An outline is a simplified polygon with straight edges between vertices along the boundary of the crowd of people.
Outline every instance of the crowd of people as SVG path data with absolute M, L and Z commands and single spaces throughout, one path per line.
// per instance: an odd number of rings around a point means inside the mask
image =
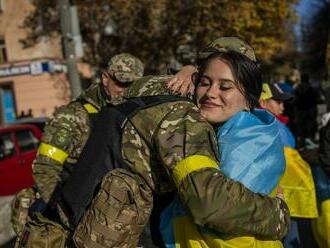
M 317 124 L 312 132 L 307 120 L 315 117 L 313 89 L 308 88 L 308 78 L 302 77 L 301 85 L 263 82 L 261 69 L 252 47 L 236 37 L 223 37 L 215 40 L 200 51 L 195 65 L 184 66 L 176 75 L 144 76 L 144 65 L 138 58 L 126 53 L 113 56 L 100 78 L 100 83 L 95 82 L 76 99 L 67 105 L 59 108 L 46 126 L 33 167 L 35 187 L 18 192 L 13 205 L 13 224 L 18 235 L 15 247 L 189 247 L 193 248 L 216 247 L 330 247 L 330 185 L 329 174 L 330 148 L 329 113 L 321 130 L 319 157 L 316 164 L 306 161 L 298 148 L 305 147 L 309 138 L 314 143 Z M 313 99 L 309 102 L 300 98 L 304 94 Z

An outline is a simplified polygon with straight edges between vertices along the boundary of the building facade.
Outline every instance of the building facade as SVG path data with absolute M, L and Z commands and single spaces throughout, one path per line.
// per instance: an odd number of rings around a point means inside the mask
M 22 27 L 25 17 L 33 10 L 33 6 L 30 0 L 0 0 L 0 107 L 1 113 L 0 124 L 4 124 L 12 122 L 17 118 L 23 115 L 31 115 L 35 117 L 51 116 L 55 108 L 67 103 L 70 101 L 70 88 L 64 71 L 63 60 L 60 37 L 50 38 L 45 37 L 37 44 L 30 48 L 24 49 L 23 44 L 19 41 L 26 37 L 27 31 Z

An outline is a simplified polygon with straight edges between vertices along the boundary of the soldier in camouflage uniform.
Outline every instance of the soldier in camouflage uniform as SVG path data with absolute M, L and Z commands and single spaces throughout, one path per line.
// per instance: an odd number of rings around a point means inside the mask
M 60 107 L 55 113 L 53 118 L 46 126 L 38 152 L 37 156 L 33 164 L 33 174 L 37 189 L 40 194 L 42 199 L 47 203 L 50 199 L 56 186 L 61 179 L 60 177 L 65 162 L 69 166 L 75 164 L 89 136 L 90 130 L 90 115 L 100 112 L 100 109 L 110 103 L 116 102 L 121 97 L 128 86 L 135 80 L 143 76 L 144 70 L 143 63 L 137 58 L 127 53 L 123 53 L 113 56 L 109 61 L 107 70 L 102 73 L 101 78 L 101 83 L 94 83 L 77 98 L 65 106 Z M 13 212 L 12 221 L 16 232 L 20 231 L 26 220 L 28 208 L 32 203 L 36 193 L 31 189 L 26 189 L 18 194 L 13 204 Z
M 36 159 L 33 165 L 33 172 L 34 178 L 41 196 L 45 201 L 49 200 L 60 177 L 64 162 L 71 164 L 75 164 L 88 138 L 90 131 L 90 123 L 89 114 L 98 112 L 104 106 L 115 101 L 123 95 L 125 90 L 131 82 L 143 76 L 144 68 L 142 62 L 137 58 L 129 54 L 124 53 L 113 56 L 109 62 L 107 71 L 103 72 L 102 77 L 102 84 L 98 83 L 94 83 L 75 100 L 67 105 L 60 108 L 55 112 L 54 117 L 46 126 Z
M 193 102 L 182 99 L 177 101 L 164 103 L 140 110 L 128 120 L 123 128 L 122 139 L 122 155 L 129 167 L 129 171 L 118 169 L 112 170 L 103 180 L 100 190 L 75 231 L 74 240 L 77 247 L 136 247 L 139 235 L 149 216 L 154 196 L 174 190 L 178 192 L 182 201 L 191 214 L 194 222 L 198 225 L 231 235 L 251 235 L 261 239 L 274 240 L 279 240 L 287 233 L 289 225 L 289 211 L 283 200 L 253 193 L 239 183 L 225 177 L 218 168 L 218 156 L 215 132 L 212 126 L 201 116 L 197 107 Z M 149 76 L 136 81 L 128 89 L 125 95 L 127 99 L 135 97 L 173 94 L 163 84 L 171 78 L 167 76 Z M 251 49 L 244 43 L 231 38 L 215 40 L 205 52 L 207 57 L 214 49 L 224 51 L 232 49 L 252 58 Z

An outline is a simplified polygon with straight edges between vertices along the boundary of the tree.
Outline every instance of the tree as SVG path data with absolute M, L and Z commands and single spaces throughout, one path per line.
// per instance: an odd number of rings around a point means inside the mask
M 77 0 L 72 2 L 78 6 L 81 31 L 85 48 L 85 55 L 84 60 L 94 66 L 104 66 L 109 58 L 116 53 L 125 51 L 140 57 L 146 64 L 149 72 L 158 72 L 174 59 L 186 64 L 191 57 L 186 51 L 192 51 L 193 53 L 215 38 L 222 36 L 238 36 L 250 43 L 255 49 L 258 57 L 267 62 L 271 62 L 274 55 L 282 54 L 287 46 L 287 38 L 289 34 L 286 30 L 286 26 L 289 20 L 295 20 L 292 5 L 295 0 L 210 0 L 156 0 Z M 35 10 L 25 19 L 24 26 L 29 32 L 24 42 L 24 46 L 32 46 L 43 36 L 57 36 L 59 31 L 59 21 L 54 1 L 32 0 Z M 115 32 L 108 36 L 104 31 L 112 23 L 112 28 Z

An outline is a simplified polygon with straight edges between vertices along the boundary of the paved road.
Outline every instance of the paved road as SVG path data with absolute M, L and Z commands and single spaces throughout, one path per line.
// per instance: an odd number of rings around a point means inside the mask
M 15 236 L 14 230 L 12 228 L 10 220 L 11 214 L 11 202 L 14 196 L 1 196 L 0 199 L 0 247 L 1 247 Z

